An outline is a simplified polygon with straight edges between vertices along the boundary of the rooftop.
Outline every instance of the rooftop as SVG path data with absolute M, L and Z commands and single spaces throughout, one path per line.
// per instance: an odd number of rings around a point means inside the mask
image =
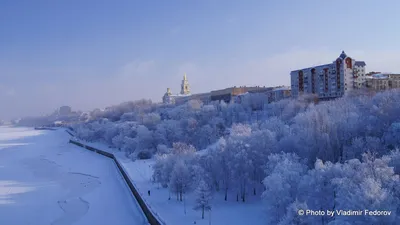
M 172 94 L 169 96 L 174 97 L 183 97 L 190 96 L 193 94 Z
M 356 61 L 355 64 L 357 66 L 366 66 L 366 63 L 363 61 Z
M 341 54 L 339 57 L 339 58 L 344 59 L 348 56 L 346 54 L 343 50 Z
M 314 68 L 323 67 L 328 67 L 333 64 L 331 63 L 327 64 L 319 65 L 315 66 L 301 69 L 290 71 L 293 72 L 297 72 L 303 70 L 309 70 Z M 357 66 L 366 66 L 366 63 L 363 61 L 356 61 L 355 64 Z M 347 55 L 343 50 L 342 52 L 339 57 L 339 58 L 344 59 L 348 56 Z
M 278 87 L 280 88 L 276 88 L 273 90 L 291 90 L 291 87 Z
M 314 68 L 323 67 L 328 67 L 332 65 L 332 63 L 327 64 L 319 65 L 315 66 L 306 68 L 290 71 L 293 72 L 297 72 L 303 70 L 309 70 Z
M 366 76 L 366 78 L 373 79 L 388 79 L 389 75 L 387 74 L 377 73 L 379 74 L 374 74 L 370 76 Z

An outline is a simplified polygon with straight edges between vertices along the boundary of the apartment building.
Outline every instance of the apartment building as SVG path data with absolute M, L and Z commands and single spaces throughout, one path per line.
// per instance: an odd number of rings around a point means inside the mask
M 340 97 L 352 90 L 364 87 L 366 83 L 365 74 L 365 69 L 366 63 L 363 61 L 357 61 L 349 56 L 343 51 L 337 59 L 331 63 L 306 68 L 292 71 L 290 74 L 291 78 L 291 94 L 293 97 L 297 97 L 302 94 L 313 94 L 317 96 L 321 99 L 327 99 Z

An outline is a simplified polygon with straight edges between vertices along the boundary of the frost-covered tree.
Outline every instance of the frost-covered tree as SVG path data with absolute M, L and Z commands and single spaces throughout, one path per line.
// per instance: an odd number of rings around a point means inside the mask
M 148 128 L 148 129 L 153 130 L 155 129 L 157 125 L 161 122 L 161 118 L 159 114 L 157 113 L 152 112 L 152 113 L 145 114 L 142 118 L 142 124 Z
M 211 210 L 211 206 L 212 192 L 210 187 L 204 181 L 200 181 L 200 182 L 197 189 L 196 190 L 196 200 L 194 208 L 194 210 L 201 210 L 202 214 L 202 219 L 204 219 L 205 210 L 206 211 L 207 211 Z
M 126 155 L 130 157 L 135 151 L 137 147 L 138 141 L 138 139 L 125 136 L 123 140 L 123 146 L 122 148 Z
M 157 153 L 160 154 L 170 154 L 172 150 L 173 149 L 168 148 L 166 145 L 162 144 L 158 144 L 157 147 Z
M 303 202 L 307 202 L 307 209 L 316 210 L 314 211 L 320 210 L 324 211 L 329 209 L 330 211 L 338 209 L 335 205 L 337 192 L 337 188 L 332 182 L 333 179 L 343 176 L 343 172 L 340 164 L 334 164 L 330 162 L 323 162 L 322 160 L 318 159 L 315 163 L 314 169 L 308 171 L 307 175 L 304 175 L 299 184 L 298 189 L 297 199 Z M 312 224 L 326 224 L 335 218 L 326 215 L 324 216 L 310 216 L 304 219 L 307 223 Z
M 268 130 L 255 130 L 252 134 L 248 141 L 250 145 L 247 158 L 249 163 L 249 172 L 250 180 L 252 183 L 253 195 L 257 195 L 257 191 L 262 185 L 262 181 L 265 177 L 265 167 L 269 155 L 276 152 L 276 134 Z
M 395 224 L 400 218 L 398 214 L 399 206 L 399 194 L 398 190 L 399 180 L 399 176 L 394 174 L 393 168 L 388 166 L 389 161 L 387 157 L 381 158 L 376 158 L 371 155 L 365 154 L 364 153 L 362 163 L 357 159 L 350 160 L 346 163 L 342 165 L 344 176 L 331 180 L 337 187 L 338 193 L 337 191 L 335 202 L 337 209 L 345 209 L 383 209 L 393 212 L 390 216 L 373 217 L 367 216 L 359 217 L 351 216 L 334 217 L 338 221 L 349 222 L 352 224 Z
M 400 123 L 396 122 L 391 124 L 388 130 L 384 136 L 384 139 L 387 146 L 392 149 L 396 147 L 400 147 Z
M 300 202 L 296 199 L 295 201 L 288 206 L 286 212 L 285 217 L 284 215 L 277 224 L 280 225 L 305 225 L 309 224 L 307 221 L 307 217 L 306 217 L 303 215 L 299 215 L 299 210 L 303 210 L 310 209 L 306 203 L 302 202 Z
M 157 143 L 155 143 L 153 138 L 152 133 L 146 126 L 140 125 L 139 125 L 136 130 L 137 130 L 137 134 L 136 141 L 137 139 L 136 146 L 136 151 L 145 149 L 149 149 L 156 150 L 157 145 L 154 145 Z
M 167 188 L 169 184 L 171 179 L 171 175 L 174 168 L 176 162 L 176 158 L 171 155 L 158 155 L 156 159 L 156 163 L 153 166 L 154 171 L 153 174 L 153 179 L 154 181 L 160 183 L 163 187 Z
M 266 205 L 269 221 L 272 224 L 277 224 L 285 214 L 288 206 L 296 200 L 298 186 L 302 176 L 307 172 L 305 164 L 301 163 L 299 157 L 293 154 L 281 153 L 283 154 L 274 154 L 269 156 L 266 171 L 267 176 L 263 182 L 265 189 L 262 195 L 264 201 Z
M 232 153 L 231 148 L 227 148 L 227 144 L 225 139 L 221 138 L 217 143 L 215 147 L 215 151 L 219 154 L 216 155 L 218 155 L 214 160 L 219 163 L 219 168 L 218 166 L 219 171 L 217 172 L 220 176 L 221 182 L 221 187 L 223 188 L 224 192 L 224 200 L 227 201 L 228 199 L 228 193 L 231 188 L 232 188 L 233 178 L 233 173 L 234 173 L 232 161 L 233 154 Z
M 190 145 L 180 142 L 175 142 L 177 143 L 173 143 L 173 146 L 172 153 L 178 155 L 188 155 L 192 154 L 196 152 L 196 148 L 195 150 L 194 146 Z
M 191 182 L 192 182 L 189 169 L 188 168 L 188 167 L 183 160 L 178 160 L 175 164 L 172 171 L 170 180 L 169 185 L 170 191 L 174 193 L 176 193 L 177 199 L 177 200 L 181 201 L 183 200 L 183 196 L 191 187 Z
M 179 195 L 183 194 L 182 183 L 189 182 L 194 188 L 202 179 L 213 191 L 224 196 L 225 200 L 232 194 L 244 201 L 250 193 L 259 196 L 260 190 L 265 190 L 262 196 L 269 214 L 270 223 L 275 224 L 394 224 L 400 214 L 398 199 L 400 191 L 398 178 L 399 172 L 399 154 L 396 148 L 399 144 L 400 90 L 392 90 L 375 94 L 352 94 L 332 101 L 322 102 L 315 101 L 315 96 L 303 96 L 297 99 L 287 99 L 262 105 L 263 100 L 256 95 L 247 95 L 241 103 L 214 102 L 207 104 L 196 101 L 191 101 L 181 105 L 170 105 L 154 104 L 148 101 L 130 102 L 91 112 L 85 123 L 73 125 L 77 138 L 93 142 L 101 142 L 113 147 L 120 149 L 133 159 L 140 154 L 154 154 L 155 158 L 153 181 Z M 328 218 L 324 217 L 298 217 L 294 210 L 305 206 L 316 209 L 327 208 L 331 209 L 373 207 L 389 208 L 395 212 L 392 217 L 378 218 L 367 217 L 360 219 L 353 217 Z M 177 169 L 184 171 L 184 182 Z
M 124 143 L 124 139 L 125 137 L 121 134 L 119 134 L 117 135 L 112 138 L 111 145 L 120 150 L 123 148 Z
M 389 155 L 384 156 L 389 163 L 389 166 L 393 167 L 395 174 L 396 174 L 400 175 L 400 150 L 398 149 L 396 149 L 394 150 L 388 154 Z

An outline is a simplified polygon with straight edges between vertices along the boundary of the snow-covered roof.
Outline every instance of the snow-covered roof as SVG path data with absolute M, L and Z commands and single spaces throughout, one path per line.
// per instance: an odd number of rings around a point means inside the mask
M 191 94 L 172 94 L 169 96 L 174 97 L 184 97 L 191 96 Z
M 356 61 L 355 64 L 355 66 L 366 66 L 366 63 L 363 61 Z
M 370 76 L 366 76 L 367 79 L 387 79 L 390 77 L 386 74 L 382 74 L 380 73 L 378 74 L 374 74 Z
M 242 93 L 236 96 L 241 96 L 248 95 L 250 93 L 248 92 L 244 92 L 246 93 Z
M 274 91 L 283 90 L 291 90 L 291 87 L 281 87 L 277 88 L 274 88 Z

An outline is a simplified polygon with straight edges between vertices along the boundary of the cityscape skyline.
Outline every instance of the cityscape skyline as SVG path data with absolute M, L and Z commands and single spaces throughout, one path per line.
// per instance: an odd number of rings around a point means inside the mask
M 39 115 L 47 113 L 62 105 L 68 105 L 75 109 L 86 110 L 105 107 L 123 102 L 145 98 L 158 102 L 168 86 L 175 92 L 179 90 L 179 81 L 185 71 L 189 77 L 192 93 L 201 93 L 233 86 L 269 86 L 290 85 L 290 71 L 331 61 L 342 50 L 356 59 L 361 59 L 367 63 L 366 71 L 399 72 L 398 56 L 400 32 L 394 29 L 388 21 L 400 21 L 400 16 L 396 11 L 400 3 L 396 1 L 384 1 L 378 6 L 375 1 L 351 2 L 341 0 L 333 2 L 310 1 L 306 3 L 293 1 L 279 2 L 252 1 L 247 3 L 229 2 L 229 9 L 226 1 L 205 1 L 193 3 L 183 3 L 179 1 L 154 3 L 125 1 L 118 5 L 110 2 L 93 5 L 94 1 L 69 3 L 40 1 L 19 3 L 12 0 L 0 3 L 0 15 L 7 19 L 0 20 L 0 103 L 5 106 L 0 112 L 0 118 L 7 119 L 29 115 Z M 326 9 L 333 13 L 326 14 Z

